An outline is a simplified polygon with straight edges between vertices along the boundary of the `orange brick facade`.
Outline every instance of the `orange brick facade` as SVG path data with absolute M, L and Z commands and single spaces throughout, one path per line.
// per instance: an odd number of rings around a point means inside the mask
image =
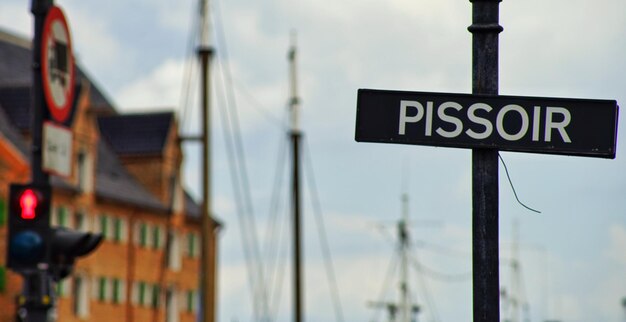
M 97 121 L 98 113 L 91 107 L 89 82 L 84 82 L 72 128 L 73 138 L 73 155 L 72 176 L 64 180 L 67 188 L 58 185 L 53 188 L 52 226 L 64 226 L 80 230 L 101 233 L 106 237 L 96 252 L 78 260 L 73 275 L 57 285 L 57 320 L 66 322 L 83 321 L 118 321 L 187 322 L 196 321 L 199 308 L 198 297 L 201 237 L 199 217 L 190 215 L 189 203 L 180 183 L 182 155 L 176 122 L 170 127 L 164 147 L 159 154 L 119 157 L 119 161 L 130 175 L 160 203 L 160 207 L 118 200 L 98 193 L 98 141 L 102 140 Z M 21 288 L 21 277 L 6 269 L 8 184 L 29 181 L 29 157 L 20 152 L 9 140 L 0 134 L 0 322 L 14 321 L 15 299 Z M 215 267 L 216 259 L 218 225 L 216 222 L 210 250 Z M 214 308 L 206 308 L 210 315 L 215 316 Z M 215 301 L 214 289 L 210 297 Z M 211 274 L 216 274 L 213 266 Z

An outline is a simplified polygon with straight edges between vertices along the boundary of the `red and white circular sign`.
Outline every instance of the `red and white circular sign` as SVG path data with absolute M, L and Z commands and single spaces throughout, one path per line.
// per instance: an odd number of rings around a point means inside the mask
M 45 99 L 49 110 L 53 120 L 59 123 L 64 123 L 68 118 L 72 109 L 75 91 L 75 76 L 73 52 L 69 28 L 65 17 L 62 11 L 59 7 L 54 6 L 50 8 L 45 20 L 42 33 L 41 54 L 42 80 Z

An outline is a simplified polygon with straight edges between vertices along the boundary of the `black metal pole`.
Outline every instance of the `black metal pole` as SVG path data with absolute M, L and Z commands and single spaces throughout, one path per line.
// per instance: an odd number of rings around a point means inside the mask
M 47 111 L 46 104 L 43 92 L 43 83 L 41 71 L 41 45 L 43 27 L 47 13 L 53 4 L 53 0 L 33 0 L 31 4 L 31 11 L 34 16 L 34 34 L 32 46 L 33 67 L 31 95 L 32 101 L 32 109 L 31 107 L 32 119 L 31 127 L 32 133 L 32 145 L 31 150 L 32 154 L 31 163 L 31 179 L 34 184 L 49 184 L 49 175 L 42 170 L 42 130 L 43 120 Z
M 291 128 L 289 133 L 292 143 L 292 201 L 293 223 L 293 252 L 294 256 L 293 261 L 293 275 L 294 318 L 294 322 L 303 322 L 304 317 L 303 300 L 303 289 L 302 240 L 301 202 L 300 179 L 300 142 L 302 135 L 299 125 L 299 98 L 297 92 L 297 78 L 295 34 L 292 34 L 292 44 L 288 54 L 290 69 L 290 86 L 291 96 L 290 100 Z
M 52 290 L 52 286 L 50 274 L 44 270 L 40 270 L 23 274 L 24 281 L 22 294 L 18 298 L 17 320 L 21 322 L 48 322 L 49 311 L 55 304 L 54 292 Z
M 498 149 L 473 149 L 472 154 L 472 166 L 473 212 L 472 216 L 473 244 L 473 322 L 499 322 L 499 283 L 498 210 Z M 499 24 L 499 4 L 502 0 L 471 0 L 473 11 L 473 24 L 467 29 L 473 34 L 472 65 L 472 94 L 498 95 L 498 35 L 504 30 Z
M 31 12 L 34 17 L 34 32 L 32 46 L 32 77 L 31 100 L 31 133 L 32 137 L 31 154 L 31 183 L 39 185 L 49 185 L 49 175 L 42 170 L 43 147 L 43 122 L 48 112 L 43 92 L 43 83 L 41 65 L 42 57 L 41 53 L 43 28 L 47 13 L 53 5 L 53 0 L 31 0 Z M 52 281 L 47 267 L 41 266 L 34 271 L 24 272 L 23 277 L 23 290 L 18 303 L 17 317 L 19 321 L 30 322 L 43 322 L 48 320 L 49 310 L 54 304 L 54 295 L 51 291 Z
M 302 276 L 301 229 L 301 204 L 300 181 L 300 169 L 299 144 L 301 133 L 294 129 L 291 133 L 293 153 L 293 182 L 292 180 L 293 188 L 292 192 L 293 194 L 293 227 L 294 249 L 294 307 L 295 305 L 294 313 L 295 315 L 294 322 L 303 322 L 302 296 L 303 282 Z

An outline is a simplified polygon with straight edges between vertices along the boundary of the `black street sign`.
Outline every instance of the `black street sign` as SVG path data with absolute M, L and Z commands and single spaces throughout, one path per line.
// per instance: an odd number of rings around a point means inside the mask
M 616 100 L 601 100 L 480 95 L 394 91 L 364 89 L 358 89 L 355 141 L 469 148 L 483 148 L 512 151 L 610 158 L 615 158 L 617 131 L 618 108 Z

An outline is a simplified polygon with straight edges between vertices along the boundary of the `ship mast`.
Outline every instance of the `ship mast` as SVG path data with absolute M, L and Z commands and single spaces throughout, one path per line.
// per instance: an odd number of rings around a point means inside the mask
M 398 250 L 400 260 L 399 275 L 399 300 L 397 303 L 393 302 L 370 302 L 369 306 L 377 309 L 382 308 L 388 310 L 389 322 L 396 322 L 396 317 L 398 318 L 397 322 L 406 322 L 417 321 L 417 316 L 421 308 L 416 304 L 412 304 L 409 291 L 409 255 L 411 250 L 410 246 L 409 225 L 409 199 L 408 188 L 404 186 L 405 192 L 401 194 L 402 210 L 401 219 L 397 222 Z
M 297 91 L 296 47 L 296 38 L 294 32 L 291 41 L 292 43 L 288 55 L 290 79 L 290 98 L 289 102 L 290 116 L 291 121 L 289 134 L 292 144 L 292 201 L 294 256 L 293 262 L 294 304 L 294 322 L 303 322 L 303 289 L 302 266 L 301 262 L 302 258 L 301 231 L 301 204 L 300 181 L 300 145 L 301 133 L 299 121 L 299 114 L 300 110 L 299 99 Z
M 400 322 L 410 322 L 410 310 L 408 288 L 408 267 L 409 237 L 409 233 L 407 228 L 408 222 L 408 195 L 406 192 L 402 194 L 403 211 L 402 218 L 398 223 L 398 234 L 400 245 L 401 266 L 400 267 Z
M 203 192 L 201 222 L 202 236 L 200 282 L 200 293 L 201 313 L 200 322 L 214 322 L 216 313 L 215 302 L 216 266 L 215 255 L 214 223 L 212 215 L 210 170 L 211 166 L 210 159 L 211 148 L 210 125 L 210 67 L 210 63 L 215 51 L 210 40 L 209 11 L 207 0 L 200 0 L 200 34 L 197 53 L 201 66 L 201 78 L 202 132 L 201 136 L 202 144 L 202 162 L 203 166 L 202 179 Z

